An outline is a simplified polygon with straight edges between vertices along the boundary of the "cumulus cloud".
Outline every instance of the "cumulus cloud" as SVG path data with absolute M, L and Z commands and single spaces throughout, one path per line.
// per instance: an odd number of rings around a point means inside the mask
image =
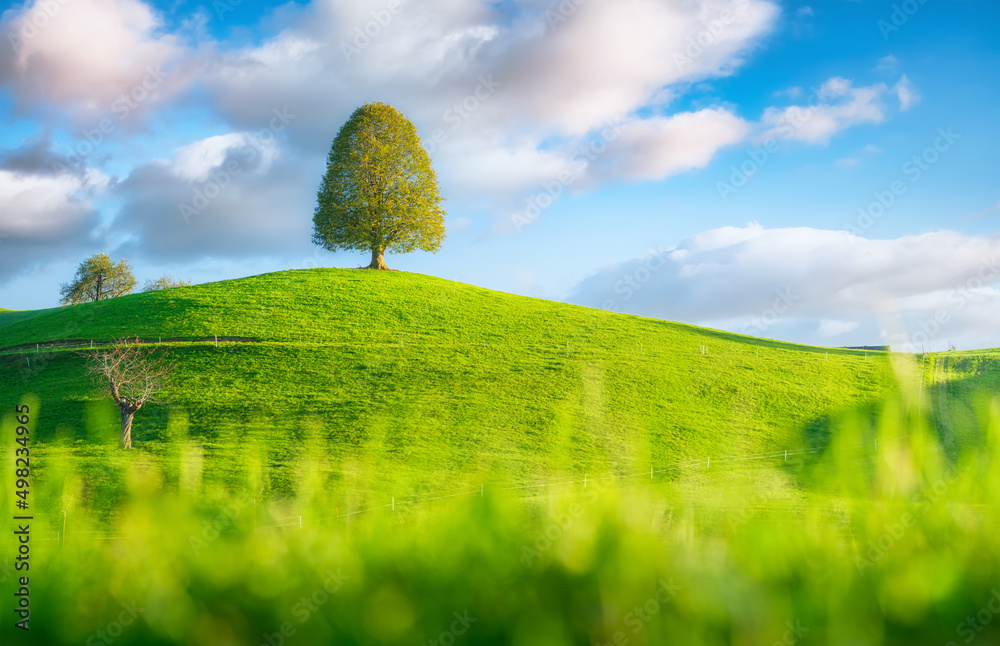
M 645 0 L 624 0 L 613 3 L 581 3 L 565 20 L 552 22 L 535 38 L 520 36 L 524 44 L 511 48 L 498 71 L 498 77 L 512 79 L 504 103 L 531 120 L 563 134 L 583 135 L 612 119 L 620 118 L 645 105 L 666 86 L 730 74 L 742 61 L 742 57 L 771 26 L 778 9 L 767 2 L 710 0 L 698 3 Z
M 223 169 L 229 155 L 235 151 L 242 150 L 248 162 L 254 162 L 254 172 L 258 175 L 265 174 L 279 153 L 278 145 L 274 139 L 262 140 L 249 132 L 235 132 L 209 137 L 184 146 L 175 151 L 173 158 L 168 163 L 174 175 L 189 182 L 207 182 L 213 173 Z
M 115 226 L 131 233 L 119 250 L 126 255 L 138 254 L 158 262 L 207 258 L 245 259 L 253 257 L 312 253 L 310 238 L 311 216 L 318 177 L 323 173 L 322 158 L 300 158 L 280 153 L 281 146 L 273 132 L 262 138 L 261 133 L 239 132 L 204 139 L 178 149 L 170 158 L 156 160 L 137 168 L 114 188 L 114 194 L 124 202 Z
M 839 231 L 803 227 L 769 229 L 753 223 L 745 227 L 725 227 L 707 231 L 671 247 L 655 249 L 644 255 L 601 270 L 576 285 L 570 300 L 579 304 L 654 317 L 719 327 L 748 334 L 838 345 L 891 344 L 898 350 L 913 349 L 923 343 L 943 344 L 946 338 L 972 345 L 987 340 L 1000 309 L 997 285 L 1000 281 L 1000 237 L 975 237 L 944 231 L 884 240 L 870 240 Z
M 707 166 L 719 149 L 743 141 L 750 130 L 750 125 L 726 109 L 705 109 L 695 112 L 682 113 L 668 117 L 653 117 L 634 121 L 624 126 L 619 136 L 609 143 L 607 151 L 598 157 L 594 173 L 605 178 L 640 180 L 661 180 L 671 175 Z
M 4 214 L 0 223 L 4 232 L 12 239 L 43 241 L 64 237 L 67 231 L 76 231 L 92 207 L 82 196 L 105 183 L 103 175 L 97 171 L 91 171 L 82 177 L 67 173 L 57 175 L 43 174 L 26 174 L 0 169 L 0 200 L 4 205 Z
M 88 125 L 113 116 L 147 111 L 171 93 L 170 87 L 184 85 L 178 75 L 169 80 L 170 65 L 185 57 L 185 47 L 177 35 L 162 33 L 163 21 L 148 5 L 138 0 L 75 0 L 64 2 L 36 0 L 19 8 L 7 10 L 0 19 L 0 30 L 11 44 L 0 49 L 0 86 L 9 89 L 18 112 L 67 118 L 77 125 Z
M 51 139 L 47 136 L 18 149 L 0 152 L 0 238 L 0 285 L 49 258 L 61 258 L 68 252 L 78 250 L 98 228 L 99 218 L 92 200 L 107 189 L 110 178 L 95 169 L 71 166 L 67 159 L 51 151 Z
M 773 107 L 767 108 L 761 118 L 762 139 L 796 140 L 811 144 L 825 144 L 840 131 L 856 125 L 881 123 L 888 117 L 884 100 L 890 89 L 883 83 L 854 88 L 853 81 L 834 76 L 813 90 L 808 105 L 794 105 L 783 108 Z M 912 103 L 904 102 L 903 95 L 907 96 L 906 101 L 913 101 L 905 75 L 893 90 L 899 95 L 902 109 L 907 109 Z
M 470 136 L 455 140 L 434 165 L 447 179 L 449 188 L 491 195 L 510 195 L 564 173 L 578 174 L 582 167 L 575 165 L 571 157 L 562 151 L 540 150 L 533 141 L 521 137 L 502 144 L 489 136 Z

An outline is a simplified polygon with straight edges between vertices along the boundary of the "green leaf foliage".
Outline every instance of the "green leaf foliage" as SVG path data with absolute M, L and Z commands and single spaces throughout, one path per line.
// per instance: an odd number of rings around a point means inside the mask
M 191 282 L 173 278 L 172 276 L 165 274 L 155 281 L 149 280 L 145 282 L 142 292 L 158 291 L 166 289 L 171 289 L 181 287 L 190 286 Z
M 61 285 L 61 304 L 68 305 L 99 301 L 132 293 L 137 283 L 129 263 L 124 259 L 114 263 L 107 254 L 101 253 L 89 257 L 81 263 L 73 281 Z
M 401 112 L 384 103 L 367 103 L 356 110 L 340 130 L 331 147 L 326 174 L 318 191 L 318 202 L 314 215 L 313 242 L 329 250 L 369 250 L 379 257 L 385 251 L 408 253 L 417 249 L 434 252 L 439 249 L 445 236 L 444 217 L 436 176 L 429 155 L 422 145 L 414 125 Z

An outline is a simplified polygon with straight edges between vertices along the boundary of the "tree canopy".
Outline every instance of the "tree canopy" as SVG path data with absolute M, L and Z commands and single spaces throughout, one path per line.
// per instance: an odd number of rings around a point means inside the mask
M 190 286 L 192 282 L 175 279 L 169 275 L 165 274 L 155 281 L 149 280 L 147 279 L 143 287 L 143 292 L 157 291 L 179 287 Z
M 123 259 L 115 263 L 107 254 L 99 253 L 88 258 L 79 265 L 74 281 L 60 285 L 61 304 L 68 305 L 104 300 L 132 293 L 137 283 L 129 263 Z
M 422 145 L 414 124 L 391 105 L 370 102 L 357 109 L 339 131 L 329 153 L 327 169 L 318 193 L 318 202 L 314 214 L 313 242 L 331 251 L 344 250 L 372 251 L 371 262 L 367 267 L 374 269 L 387 269 L 384 259 L 385 250 L 406 253 L 419 249 L 436 253 L 445 237 L 444 216 L 436 175 L 431 166 L 430 156 Z

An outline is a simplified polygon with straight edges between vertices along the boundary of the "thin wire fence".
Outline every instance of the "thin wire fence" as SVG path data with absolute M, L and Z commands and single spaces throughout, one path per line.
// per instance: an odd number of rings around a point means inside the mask
M 719 341 L 724 350 L 719 351 L 717 346 L 678 344 L 661 345 L 634 338 L 623 339 L 611 347 L 605 341 L 595 346 L 588 338 L 566 339 L 552 339 L 548 342 L 525 345 L 511 344 L 504 338 L 463 339 L 442 343 L 437 336 L 417 333 L 406 333 L 397 338 L 370 339 L 362 341 L 340 341 L 329 339 L 310 340 L 307 336 L 285 339 L 270 339 L 217 335 L 182 337 L 129 337 L 128 342 L 137 342 L 142 345 L 198 345 L 218 347 L 223 344 L 238 345 L 254 344 L 267 345 L 385 349 L 418 346 L 423 347 L 502 351 L 522 351 L 526 349 L 550 354 L 555 357 L 629 349 L 629 354 L 652 359 L 665 353 L 703 356 L 707 358 L 747 357 L 761 358 L 761 351 L 786 349 L 773 347 L 774 342 L 765 340 L 761 343 L 731 340 Z M 23 355 L 30 360 L 30 355 L 50 351 L 80 349 L 95 349 L 115 344 L 113 340 L 83 339 L 70 339 L 55 341 L 24 343 L 0 348 L 0 355 Z M 886 355 L 886 351 L 866 351 L 847 348 L 818 348 L 810 350 L 795 349 L 796 353 L 804 355 L 819 355 L 828 359 L 830 353 L 866 360 L 867 354 Z M 518 360 L 530 361 L 534 359 L 519 355 Z M 732 344 L 740 345 L 740 351 L 733 352 Z

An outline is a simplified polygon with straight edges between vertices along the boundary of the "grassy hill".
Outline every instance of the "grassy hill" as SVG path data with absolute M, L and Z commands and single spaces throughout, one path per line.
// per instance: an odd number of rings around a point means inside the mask
M 0 329 L 39 315 L 49 312 L 56 311 L 51 309 L 41 310 L 16 311 L 0 308 Z
M 58 341 L 104 341 L 124 336 L 173 341 L 163 347 L 179 361 L 168 403 L 153 406 L 137 414 L 133 435 L 139 453 L 156 455 L 177 437 L 191 437 L 203 444 L 215 477 L 237 481 L 247 478 L 245 452 L 262 456 L 272 465 L 263 485 L 279 489 L 293 486 L 294 475 L 282 467 L 306 453 L 319 459 L 321 472 L 344 479 L 361 466 L 395 480 L 445 482 L 645 468 L 708 455 L 746 454 L 799 446 L 824 429 L 830 414 L 871 408 L 898 389 L 888 355 L 794 345 L 497 292 L 427 276 L 396 272 L 319 269 L 275 273 L 44 311 L 0 312 L 0 387 L 0 410 L 9 411 L 26 395 L 39 399 L 36 441 L 97 462 L 112 459 L 117 431 L 114 411 L 84 378 L 79 348 L 36 351 L 34 344 Z
M 291 634 L 301 643 L 388 644 L 445 643 L 446 629 L 462 611 L 476 620 L 458 644 L 792 643 L 792 626 L 818 644 L 945 644 L 976 634 L 968 622 L 979 616 L 982 643 L 996 643 L 1000 628 L 980 618 L 996 594 L 1000 563 L 996 542 L 1000 488 L 1000 407 L 981 405 L 1000 380 L 1000 353 L 991 351 L 918 356 L 809 348 L 498 293 L 428 277 L 400 273 L 318 270 L 274 274 L 43 312 L 15 321 L 0 312 L 0 411 L 0 431 L 13 438 L 13 403 L 31 403 L 31 496 L 0 488 L 0 508 L 30 501 L 32 639 L 44 644 L 80 644 L 112 635 L 116 644 L 274 644 Z M 85 383 L 82 348 L 35 348 L 36 342 L 105 340 L 126 335 L 159 340 L 178 361 L 170 402 L 139 412 L 133 452 L 117 451 L 115 413 Z M 827 450 L 807 461 L 741 461 L 635 478 L 524 491 L 507 489 L 491 479 L 630 469 L 821 442 L 830 433 Z M 479 495 L 389 502 L 389 496 L 471 483 Z M 15 483 L 14 442 L 0 446 L 0 479 Z M 944 461 L 926 419 L 962 450 Z M 0 593 L 12 599 L 20 583 L 0 569 Z M 0 531 L 12 536 L 21 520 L 0 517 Z M 121 610 L 142 608 L 127 626 Z

